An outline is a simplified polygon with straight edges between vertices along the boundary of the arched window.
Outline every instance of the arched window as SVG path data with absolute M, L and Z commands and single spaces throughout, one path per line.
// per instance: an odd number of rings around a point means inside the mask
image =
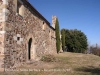
M 24 16 L 24 8 L 23 3 L 19 0 L 17 0 L 17 13 L 22 16 Z

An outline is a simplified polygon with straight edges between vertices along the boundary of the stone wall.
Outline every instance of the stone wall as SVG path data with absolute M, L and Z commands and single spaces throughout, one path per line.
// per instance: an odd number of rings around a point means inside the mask
M 35 11 L 30 8 L 31 7 L 27 5 L 27 0 L 24 4 L 23 0 L 22 1 L 20 0 L 23 6 L 23 15 L 21 15 L 17 12 L 16 7 L 19 7 L 15 5 L 17 5 L 17 0 L 2 0 L 2 2 L 5 1 L 6 5 L 6 11 L 7 9 L 6 15 L 7 17 L 5 23 L 4 27 L 5 25 L 4 31 L 5 29 L 6 33 L 1 35 L 0 33 L 0 36 L 4 36 L 5 37 L 0 38 L 0 43 L 2 38 L 2 42 L 4 38 L 4 45 L 5 46 L 0 46 L 4 52 L 5 55 L 4 58 L 5 56 L 4 60 L 5 58 L 4 67 L 7 68 L 12 68 L 18 66 L 19 66 L 24 63 L 30 60 L 35 59 L 35 57 L 39 56 L 39 57 L 45 54 L 52 54 L 56 53 L 56 46 L 55 33 L 55 29 L 50 26 L 43 18 L 38 15 L 40 13 L 33 12 Z M 29 40 L 31 39 L 31 45 L 29 44 Z M 1 28 L 2 23 L 1 21 L 0 26 Z M 3 29 L 1 33 L 4 33 Z M 29 60 L 29 56 L 31 57 Z M 2 3 L 0 2 L 1 3 L 0 6 Z M 0 44 L 1 45 L 1 42 Z M 30 47 L 30 50 L 29 48 Z

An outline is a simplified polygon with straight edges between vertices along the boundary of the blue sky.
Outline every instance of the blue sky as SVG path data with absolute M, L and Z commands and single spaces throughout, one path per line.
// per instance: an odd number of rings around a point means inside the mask
M 53 14 L 54 15 L 56 15 L 57 16 L 59 21 L 60 29 L 64 28 L 69 29 L 76 29 L 80 30 L 86 34 L 89 42 L 91 45 L 95 45 L 96 43 L 100 45 L 100 0 L 27 0 L 45 17 L 51 24 L 52 20 L 51 18 Z

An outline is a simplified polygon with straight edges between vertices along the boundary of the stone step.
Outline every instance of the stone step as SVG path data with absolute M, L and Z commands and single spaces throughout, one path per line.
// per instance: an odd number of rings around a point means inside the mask
M 38 61 L 34 60 L 30 60 L 25 62 L 27 63 L 25 64 L 32 64 Z

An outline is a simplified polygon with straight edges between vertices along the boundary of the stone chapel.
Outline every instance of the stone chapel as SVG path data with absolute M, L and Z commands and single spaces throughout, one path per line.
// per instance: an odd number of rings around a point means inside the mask
M 8 68 L 13 68 L 19 66 L 24 63 L 30 60 L 35 59 L 35 57 L 41 56 L 45 54 L 52 54 L 56 53 L 56 45 L 55 28 L 56 16 L 52 16 L 52 27 L 50 24 L 33 6 L 27 1 L 29 0 L 0 0 L 0 70 L 4 70 Z

